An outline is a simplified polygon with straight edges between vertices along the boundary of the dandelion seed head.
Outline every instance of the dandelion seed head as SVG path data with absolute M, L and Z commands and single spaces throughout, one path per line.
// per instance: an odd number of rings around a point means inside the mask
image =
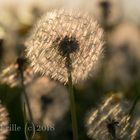
M 66 65 L 67 57 L 69 56 L 71 63 L 72 70 L 71 71 L 74 84 L 91 76 L 94 70 L 95 71 L 98 66 L 99 61 L 102 53 L 104 40 L 103 39 L 103 31 L 100 27 L 96 20 L 92 18 L 89 14 L 82 12 L 78 10 L 63 9 L 59 10 L 55 10 L 44 15 L 38 22 L 32 31 L 31 35 L 25 43 L 27 47 L 26 51 L 27 53 L 27 57 L 30 61 L 34 71 L 49 76 L 54 79 L 67 84 L 68 78 L 68 72 Z
M 101 106 L 97 109 L 91 112 L 91 113 L 87 119 L 86 124 L 87 130 L 87 134 L 90 138 L 100 140 L 108 139 L 115 136 L 115 137 L 120 138 L 121 138 L 127 135 L 127 131 L 125 130 L 129 127 L 126 126 L 129 119 L 126 116 L 127 111 L 128 113 L 128 103 L 122 100 L 122 96 L 119 95 L 121 94 L 117 94 L 115 95 L 111 95 L 111 96 L 106 98 L 103 102 Z M 122 131 L 123 129 L 123 133 L 121 133 Z
M 8 130 L 9 120 L 7 109 L 2 105 L 0 103 L 0 140 L 6 140 L 6 138 L 9 132 Z
M 90 6 L 91 8 L 91 10 L 90 10 L 96 18 L 103 26 L 107 27 L 111 27 L 117 24 L 121 21 L 123 14 L 123 12 L 121 2 L 120 0 L 94 0 L 93 3 L 94 4 Z
M 38 78 L 35 80 L 30 84 L 27 87 L 28 98 L 30 103 L 32 113 L 34 122 L 38 124 L 41 124 L 43 121 L 43 124 L 47 126 L 52 125 L 56 123 L 63 118 L 65 114 L 68 110 L 69 106 L 69 99 L 67 90 L 64 86 L 57 83 L 53 81 L 51 81 L 46 77 L 40 77 L 42 78 Z
M 117 26 L 115 30 L 110 33 L 108 37 L 108 50 L 109 50 L 107 62 L 104 69 L 105 71 L 104 84 L 107 85 L 119 88 L 128 89 L 128 87 L 129 87 L 133 86 L 134 82 L 136 84 L 137 81 L 139 81 L 140 74 L 139 69 L 140 71 L 140 47 L 139 49 L 140 41 L 140 33 L 138 27 L 132 24 L 124 22 Z M 113 72 L 116 71 L 115 73 Z
M 135 120 L 135 122 L 133 122 L 132 132 L 131 132 L 130 136 L 129 136 L 131 140 L 139 139 L 140 137 L 140 133 L 139 135 L 140 129 L 140 120 L 138 119 L 139 120 Z
M 12 64 L 7 67 L 1 70 L 0 77 L 0 84 L 5 84 L 11 87 L 12 88 L 17 86 L 21 86 L 21 78 L 19 72 L 19 68 L 18 64 Z M 23 72 L 24 80 L 24 84 L 26 85 L 30 83 L 35 77 L 35 76 L 31 67 L 27 67 Z

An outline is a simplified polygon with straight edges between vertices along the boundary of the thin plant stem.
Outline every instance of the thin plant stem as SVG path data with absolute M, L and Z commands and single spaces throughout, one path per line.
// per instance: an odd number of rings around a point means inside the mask
M 21 81 L 23 92 L 23 93 L 26 103 L 28 111 L 29 117 L 31 122 L 33 122 L 33 119 L 31 110 L 28 98 L 25 88 L 24 81 L 23 71 L 21 70 L 20 69 Z
M 24 101 L 23 103 L 23 114 L 24 122 L 26 122 L 26 106 Z
M 27 119 L 26 112 L 26 105 L 24 101 L 23 106 L 24 104 L 23 109 L 23 113 L 24 121 L 26 124 Z M 26 140 L 29 140 L 29 138 L 28 138 L 24 127 L 24 131 Z
M 21 79 L 21 83 L 23 91 L 23 94 L 26 102 L 28 114 L 29 114 L 29 119 L 31 123 L 33 123 L 33 119 L 30 106 L 27 94 L 25 89 L 24 80 L 23 72 L 24 71 L 20 70 Z M 25 117 L 24 115 L 25 126 L 27 122 L 26 123 L 27 119 L 26 110 L 25 105 L 25 101 L 24 104 L 24 113 Z M 27 135 L 26 131 L 26 127 L 25 129 L 25 134 L 26 140 L 30 140 L 30 139 Z M 31 139 L 32 139 L 32 138 L 31 137 Z
M 136 97 L 133 103 L 131 109 L 130 107 L 129 116 L 131 116 L 134 112 L 135 108 L 139 99 L 140 98 Z
M 72 123 L 73 135 L 73 140 L 78 140 L 78 130 L 77 123 L 76 108 L 75 101 L 73 88 L 72 79 L 71 73 L 69 73 L 68 81 L 69 83 L 69 90 L 70 98 L 70 102 L 71 106 L 70 104 L 71 112 Z
M 33 118 L 32 113 L 29 102 L 28 97 L 26 91 L 26 89 L 24 83 L 24 74 L 22 66 L 23 64 L 22 65 L 23 62 L 21 61 L 24 61 L 19 59 L 18 61 L 19 63 L 19 70 L 21 78 L 21 83 L 23 91 L 23 94 L 25 99 L 24 106 L 24 119 L 25 123 L 28 123 L 28 122 L 25 121 L 27 121 L 26 117 L 27 118 L 26 112 L 25 103 L 26 102 L 28 114 L 29 116 L 29 120 L 30 120 L 29 124 L 31 121 L 31 125 L 33 122 Z M 44 131 L 41 136 L 42 137 L 46 140 L 48 139 L 45 135 Z M 27 136 L 26 129 L 25 132 L 26 140 L 30 140 L 31 139 Z M 33 138 L 32 136 L 31 140 Z
M 31 136 L 27 136 L 26 125 L 28 125 L 28 123 L 31 124 L 33 123 L 33 119 L 31 110 L 28 98 L 25 87 L 24 82 L 24 69 L 23 71 L 24 62 L 25 62 L 23 58 L 19 58 L 18 57 L 17 62 L 19 66 L 18 68 L 21 79 L 21 84 L 23 92 L 23 94 L 27 107 L 27 109 L 29 117 L 29 123 L 27 120 L 26 113 L 25 102 L 24 105 L 24 118 L 25 124 L 24 131 L 26 139 L 27 140 L 33 139 L 29 137 Z
M 72 124 L 73 136 L 73 140 L 78 140 L 78 129 L 77 122 L 76 109 L 75 100 L 73 87 L 72 76 L 71 74 L 72 68 L 70 56 L 67 52 L 66 59 L 66 64 L 68 75 L 68 83 L 70 98 L 70 106 L 71 114 Z
M 131 119 L 134 112 L 136 106 L 139 100 L 139 89 L 137 89 L 137 83 L 134 83 L 134 86 L 131 86 L 133 87 L 131 88 L 136 90 L 134 91 L 136 94 L 136 96 L 133 102 L 132 107 L 131 107 L 128 115 L 129 115 Z

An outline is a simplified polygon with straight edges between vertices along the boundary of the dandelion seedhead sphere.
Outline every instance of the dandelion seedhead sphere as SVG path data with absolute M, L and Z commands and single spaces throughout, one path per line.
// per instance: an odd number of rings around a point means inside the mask
M 9 132 L 8 129 L 9 123 L 9 119 L 7 110 L 4 106 L 0 104 L 0 140 L 6 140 L 6 138 Z
M 1 71 L 0 72 L 0 84 L 5 84 L 11 87 L 11 88 L 19 86 L 21 86 L 21 79 L 18 77 L 20 76 L 18 72 L 18 66 L 19 68 L 18 64 L 12 64 L 10 65 Z M 25 85 L 29 84 L 33 80 L 35 76 L 31 67 L 27 67 L 24 71 L 23 76 L 24 74 L 24 80 L 25 78 L 24 83 Z
M 69 106 L 69 97 L 67 92 L 68 92 L 66 88 L 60 84 L 56 83 L 58 82 L 51 81 L 46 77 L 40 77 L 42 78 L 38 78 L 29 85 L 28 86 L 27 90 L 28 94 L 28 98 L 30 103 L 32 113 L 34 122 L 38 124 L 43 123 L 47 126 L 54 124 L 62 119 L 64 119 L 63 118 L 68 110 Z
M 87 13 L 77 10 L 67 9 L 59 9 L 48 13 L 43 16 L 38 22 L 31 33 L 31 35 L 25 43 L 27 47 L 26 51 L 27 53 L 27 57 L 30 61 L 33 68 L 35 72 L 38 72 L 44 75 L 50 76 L 52 78 L 61 82 L 66 83 L 68 82 L 68 71 L 70 70 L 72 75 L 73 83 L 76 83 L 89 77 L 94 72 L 98 65 L 102 51 L 104 41 L 103 40 L 103 31 L 98 24 L 94 18 Z
M 131 103 L 123 98 L 122 93 L 116 93 L 106 98 L 105 99 L 103 103 L 102 103 L 100 107 L 91 112 L 87 118 L 86 122 L 87 134 L 91 139 L 95 140 L 137 140 L 137 139 L 139 136 L 140 126 L 140 122 L 139 118 L 134 117 L 133 115 L 132 119 L 128 114 L 128 111 L 129 113 L 131 107 L 130 105 Z M 131 122 L 130 119 L 130 117 L 131 118 Z

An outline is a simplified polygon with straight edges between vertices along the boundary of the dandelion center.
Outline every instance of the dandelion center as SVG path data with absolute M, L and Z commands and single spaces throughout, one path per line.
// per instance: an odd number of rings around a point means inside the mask
M 41 106 L 42 110 L 46 110 L 47 106 L 49 105 L 54 101 L 52 99 L 45 96 L 41 96 L 41 98 L 42 108 Z
M 79 44 L 77 40 L 75 39 L 77 38 L 65 36 L 60 42 L 58 45 L 58 50 L 60 53 L 61 54 L 65 56 L 66 55 L 68 55 L 75 52 L 79 50 Z

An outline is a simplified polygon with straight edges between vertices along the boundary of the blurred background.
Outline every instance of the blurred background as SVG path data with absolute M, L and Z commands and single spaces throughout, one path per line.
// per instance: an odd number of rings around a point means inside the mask
M 91 139 L 87 134 L 86 121 L 88 114 L 101 103 L 101 102 L 107 95 L 118 94 L 123 96 L 124 100 L 128 100 L 130 109 L 134 100 L 137 100 L 137 104 L 134 111 L 134 116 L 140 117 L 139 101 L 140 95 L 140 0 L 135 0 L 131 1 L 125 0 L 92 0 L 88 1 L 82 0 L 72 1 L 64 0 L 0 0 L 0 104 L 3 105 L 7 113 L 1 109 L 0 113 L 9 117 L 5 117 L 10 124 L 15 124 L 21 127 L 21 131 L 11 131 L 7 132 L 0 128 L 0 138 L 11 140 L 25 139 L 24 130 L 25 125 L 24 120 L 25 118 L 23 92 L 23 81 L 25 86 L 26 90 L 33 114 L 33 119 L 38 126 L 47 126 L 48 130 L 37 132 L 34 138 L 36 140 L 42 140 L 46 137 L 50 140 L 60 139 L 61 140 L 71 140 L 72 138 L 71 120 L 69 110 L 69 100 L 67 87 L 57 82 L 51 80 L 47 77 L 40 77 L 34 74 L 31 67 L 25 61 L 22 67 L 24 80 L 21 77 L 19 60 L 17 59 L 25 56 L 24 50 L 25 50 L 24 42 L 27 37 L 30 30 L 37 20 L 43 13 L 51 11 L 53 9 L 64 7 L 73 7 L 82 8 L 88 11 L 91 15 L 95 17 L 104 30 L 106 42 L 104 46 L 103 57 L 100 68 L 94 78 L 86 81 L 85 83 L 76 85 L 74 87 L 78 121 L 79 133 L 79 140 L 86 140 Z M 2 123 L 4 119 L 0 119 L 0 123 Z M 140 140 L 139 136 L 136 140 Z

